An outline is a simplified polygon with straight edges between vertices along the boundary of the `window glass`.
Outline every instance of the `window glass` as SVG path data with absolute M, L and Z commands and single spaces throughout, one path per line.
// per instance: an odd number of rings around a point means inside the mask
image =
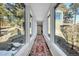
M 30 36 L 32 36 L 32 16 L 30 14 Z
M 79 55 L 79 4 L 77 3 L 68 3 L 64 4 L 59 4 L 55 10 L 55 43 L 68 55 Z
M 48 36 L 50 36 L 50 14 L 48 17 Z
M 24 8 L 25 8 L 24 4 L 20 3 L 13 3 L 9 4 L 11 3 L 5 3 L 7 4 L 0 3 L 0 55 L 15 55 L 16 52 L 24 45 L 25 41 L 25 27 L 24 12 Z

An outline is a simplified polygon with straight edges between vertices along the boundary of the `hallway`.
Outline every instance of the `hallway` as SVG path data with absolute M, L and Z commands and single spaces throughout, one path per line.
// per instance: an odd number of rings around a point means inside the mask
M 30 56 L 52 56 L 52 54 L 51 54 L 49 49 L 47 45 L 43 36 L 41 35 L 37 35 L 36 40 L 35 38 L 35 42 L 33 46 L 31 51 Z
M 59 42 L 55 43 L 56 40 L 55 35 L 56 35 L 55 31 L 56 29 L 59 30 L 63 30 L 60 28 L 56 28 L 55 23 L 56 21 L 57 27 L 59 24 L 59 27 L 61 27 L 62 23 L 63 22 L 59 22 L 60 20 L 54 21 L 56 20 L 55 17 L 57 13 L 55 12 L 56 8 L 55 7 L 59 4 L 53 3 L 45 3 L 47 4 L 42 3 L 38 3 L 34 4 L 30 3 L 13 3 L 15 4 L 9 3 L 4 3 L 6 4 L 1 4 L 0 8 L 1 10 L 5 10 L 3 14 L 1 11 L 2 14 L 0 22 L 0 42 L 1 40 L 0 45 L 0 56 L 3 56 L 1 55 L 5 56 L 9 55 L 10 56 L 62 56 L 66 55 L 63 51 L 59 45 L 58 47 L 58 43 Z M 61 15 L 58 15 L 62 13 L 59 12 L 57 17 Z M 7 39 L 7 36 L 11 36 L 9 37 Z M 60 44 L 62 43 L 59 40 Z M 58 37 L 57 40 L 59 39 Z M 9 13 L 11 14 L 8 14 Z M 12 19 L 9 19 L 10 18 Z M 63 18 L 62 19 L 63 21 Z M 10 25 L 7 25 L 8 24 Z M 13 29 L 10 29 L 11 28 Z

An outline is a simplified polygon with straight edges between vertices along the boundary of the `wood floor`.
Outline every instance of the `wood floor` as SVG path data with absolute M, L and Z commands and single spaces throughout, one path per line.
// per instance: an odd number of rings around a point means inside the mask
M 52 54 L 51 54 L 49 49 L 47 45 L 43 36 L 41 35 L 37 35 L 36 40 L 35 38 L 35 42 L 29 55 L 30 56 L 52 56 Z

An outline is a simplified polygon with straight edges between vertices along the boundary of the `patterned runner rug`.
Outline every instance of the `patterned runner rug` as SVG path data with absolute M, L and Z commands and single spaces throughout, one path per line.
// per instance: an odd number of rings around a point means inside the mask
M 41 35 L 37 35 L 36 39 L 31 51 L 30 56 L 52 56 L 52 54 L 51 54 L 47 45 L 43 36 Z

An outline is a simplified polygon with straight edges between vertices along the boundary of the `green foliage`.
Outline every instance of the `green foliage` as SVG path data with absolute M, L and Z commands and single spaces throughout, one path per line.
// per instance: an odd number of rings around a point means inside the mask
M 70 5 L 70 9 L 74 12 L 75 11 L 76 13 L 76 11 L 79 7 L 79 3 L 73 3 Z
M 22 25 L 22 23 L 24 19 L 24 4 L 20 3 L 11 4 L 9 3 L 6 4 L 0 3 L 0 18 L 2 19 L 3 17 L 3 20 L 5 15 L 7 17 L 7 21 L 8 19 L 10 23 L 14 24 L 15 22 L 15 26 L 17 24 Z
M 72 21 L 73 16 L 71 12 L 67 11 L 69 12 L 64 13 L 64 23 L 73 23 L 73 19 Z
M 3 18 L 4 14 L 5 16 L 5 11 L 4 6 L 1 2 L 0 7 L 0 18 Z
M 64 33 L 64 35 L 68 41 L 71 40 L 72 47 L 71 48 L 74 49 L 74 43 L 75 43 L 75 40 L 78 40 L 78 37 L 77 34 L 78 34 L 78 31 L 77 30 L 78 30 L 77 27 L 79 26 L 78 24 L 76 24 L 76 15 L 77 15 L 77 10 L 79 8 L 79 3 L 73 3 L 70 5 L 70 8 L 68 12 L 64 13 L 64 16 L 65 16 L 65 23 L 66 21 L 69 22 L 70 20 L 69 19 L 74 17 L 73 23 L 70 23 L 74 25 L 71 25 L 71 27 L 70 26 L 67 26 L 68 27 L 64 26 L 65 29 L 64 30 L 62 33 Z M 73 16 L 74 15 L 74 16 Z M 71 19 L 72 20 L 72 19 Z M 74 24 L 73 23 L 74 23 Z M 77 25 L 78 25 L 78 26 Z
M 72 16 L 74 13 L 75 17 L 74 15 L 75 20 L 74 18 L 74 23 L 75 25 L 76 21 L 77 10 L 79 7 L 79 3 L 72 3 L 70 6 L 70 10 L 72 10 Z

